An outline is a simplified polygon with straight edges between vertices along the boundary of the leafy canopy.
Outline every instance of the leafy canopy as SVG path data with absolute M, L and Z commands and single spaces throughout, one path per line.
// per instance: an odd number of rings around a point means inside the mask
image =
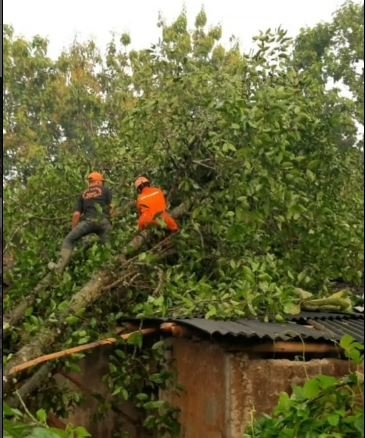
M 11 287 L 4 300 L 6 312 L 23 299 L 45 274 L 48 261 L 55 258 L 69 226 L 75 199 L 91 169 L 105 173 L 120 215 L 114 220 L 110 247 L 102 248 L 94 243 L 87 249 L 79 245 L 69 269 L 51 291 L 43 292 L 26 313 L 24 323 L 13 330 L 4 354 L 12 353 L 37 334 L 44 325 L 59 324 L 57 316 L 94 271 L 106 266 L 117 280 L 123 274 L 114 258 L 136 233 L 136 212 L 128 206 L 136 195 L 132 184 L 136 176 L 145 174 L 168 191 L 171 208 L 189 200 L 189 213 L 180 219 L 182 230 L 172 243 L 176 254 L 162 261 L 152 257 L 147 248 L 137 259 L 138 275 L 125 287 L 121 281 L 91 309 L 66 319 L 59 348 L 98 338 L 101 332 L 113 331 L 122 316 L 204 316 L 208 318 L 234 318 L 246 316 L 282 319 L 285 315 L 299 312 L 301 300 L 298 288 L 310 291 L 316 299 L 331 292 L 331 281 L 340 280 L 355 287 L 363 283 L 363 150 L 357 138 L 357 123 L 362 122 L 361 106 L 363 74 L 358 73 L 358 63 L 363 61 L 363 8 L 349 1 L 336 14 L 332 22 L 304 30 L 293 42 L 283 29 L 262 32 L 255 37 L 256 50 L 245 54 L 234 40 L 228 49 L 220 43 L 222 28 L 208 25 L 203 9 L 190 30 L 184 11 L 171 25 L 160 19 L 161 39 L 147 50 L 129 50 L 130 38 L 126 33 L 112 40 L 102 55 L 93 42 L 75 43 L 54 61 L 47 56 L 47 41 L 38 35 L 29 41 L 19 37 L 10 26 L 4 26 L 4 177 L 5 255 L 8 266 L 6 275 Z M 349 98 L 327 84 L 330 77 L 347 85 L 352 92 Z

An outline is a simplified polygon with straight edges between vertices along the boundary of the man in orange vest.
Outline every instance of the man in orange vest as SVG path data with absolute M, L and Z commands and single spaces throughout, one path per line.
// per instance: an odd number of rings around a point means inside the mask
M 163 221 L 169 231 L 176 232 L 179 230 L 179 226 L 173 218 L 167 211 L 167 203 L 163 191 L 159 188 L 151 187 L 149 179 L 141 175 L 135 182 L 135 186 L 138 193 L 137 204 L 137 208 L 139 212 L 138 229 L 143 230 L 152 225 L 159 225 L 159 222 Z
M 106 242 L 111 226 L 110 220 L 112 196 L 111 190 L 103 185 L 105 181 L 103 175 L 98 172 L 92 172 L 88 177 L 88 188 L 79 196 L 72 218 L 72 229 L 65 238 L 60 253 L 60 258 L 57 264 L 50 262 L 48 266 L 50 270 L 54 270 L 58 273 L 62 273 L 69 261 L 71 257 L 75 243 L 83 237 L 89 234 L 97 234 L 103 244 Z

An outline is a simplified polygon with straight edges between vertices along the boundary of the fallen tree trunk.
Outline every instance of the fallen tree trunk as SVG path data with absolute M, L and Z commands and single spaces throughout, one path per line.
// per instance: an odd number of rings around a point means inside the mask
M 72 298 L 69 306 L 67 310 L 59 314 L 57 319 L 62 323 L 57 327 L 44 327 L 36 337 L 29 343 L 21 348 L 8 363 L 4 371 L 5 380 L 4 385 L 4 392 L 9 394 L 13 383 L 9 373 L 11 369 L 21 364 L 41 355 L 58 339 L 62 332 L 62 324 L 66 317 L 74 314 L 78 314 L 97 300 L 104 292 L 104 287 L 108 285 L 112 279 L 112 275 L 107 271 L 103 270 L 95 274 Z M 127 266 L 133 259 L 125 260 L 125 254 L 130 254 L 131 251 L 136 251 L 141 248 L 143 244 L 147 239 L 149 234 L 147 229 L 131 240 L 127 247 L 127 251 L 115 261 L 121 262 L 123 266 Z M 188 209 L 188 204 L 182 204 L 170 213 L 177 218 L 186 213 Z M 160 246 L 157 243 L 156 247 Z
M 17 409 L 20 405 L 20 398 L 24 400 L 25 399 L 38 388 L 40 387 L 43 382 L 47 380 L 52 373 L 52 367 L 50 363 L 47 363 L 38 369 L 21 387 L 17 389 L 17 391 L 20 397 L 13 395 L 6 400 L 9 405 Z
M 32 305 L 37 297 L 41 291 L 46 289 L 50 285 L 52 278 L 52 273 L 50 272 L 42 278 L 42 279 L 32 291 L 11 311 L 4 315 L 3 320 L 3 326 L 4 334 L 13 326 L 17 325 L 23 318 L 28 307 Z
M 9 362 L 4 371 L 4 374 L 7 380 L 4 385 L 4 390 L 6 393 L 11 385 L 11 383 L 8 378 L 10 369 L 37 356 L 41 356 L 47 348 L 51 346 L 57 338 L 61 335 L 62 331 L 60 327 L 44 327 L 38 335 L 29 343 L 20 349 Z M 57 316 L 61 322 L 60 326 L 62 327 L 63 322 L 68 315 L 77 314 L 90 305 L 103 294 L 103 286 L 110 282 L 111 276 L 108 272 L 101 271 L 95 274 L 81 290 L 74 295 L 66 312 Z

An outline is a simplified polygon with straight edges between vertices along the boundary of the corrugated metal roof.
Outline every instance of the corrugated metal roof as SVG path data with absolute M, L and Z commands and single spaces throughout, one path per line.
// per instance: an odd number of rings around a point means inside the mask
M 258 338 L 263 340 L 267 339 L 281 341 L 287 341 L 292 339 L 315 340 L 322 340 L 336 339 L 330 336 L 326 328 L 322 330 L 293 322 L 283 323 L 262 322 L 257 320 L 243 319 L 232 322 L 228 321 L 209 320 L 199 319 L 176 319 L 175 322 L 201 331 L 213 337 L 218 335 L 221 336 L 228 336 L 248 338 Z
M 333 339 L 339 340 L 342 336 L 346 334 L 352 336 L 355 340 L 359 342 L 364 343 L 364 320 L 327 320 L 321 319 L 323 320 L 317 321 L 318 328 L 322 328 L 327 331 L 329 335 Z M 312 323 L 312 319 L 307 322 Z
M 358 342 L 364 343 L 364 313 L 344 314 L 336 314 L 317 312 L 302 312 L 301 314 L 292 318 L 292 320 L 301 323 L 313 324 L 319 329 L 326 331 L 331 339 L 338 340 L 344 335 L 347 334 L 353 337 Z
M 364 314 L 335 314 L 319 312 L 304 312 L 293 318 L 287 323 L 281 323 L 265 322 L 249 319 L 243 319 L 235 321 L 226 321 L 208 320 L 195 318 L 191 319 L 177 319 L 176 322 L 199 330 L 212 336 L 227 336 L 279 340 L 285 341 L 297 338 L 305 340 L 324 340 L 339 341 L 344 334 L 350 335 L 359 342 L 364 343 Z
M 364 314 L 359 313 L 347 314 L 316 312 L 303 312 L 299 315 L 292 317 L 290 321 L 286 323 L 264 322 L 252 319 L 242 319 L 234 321 L 218 320 L 209 320 L 200 318 L 182 319 L 159 318 L 147 320 L 152 323 L 160 322 L 174 322 L 194 329 L 212 337 L 226 337 L 267 340 L 267 339 L 279 341 L 298 340 L 339 341 L 344 334 L 350 335 L 359 342 L 364 343 Z
M 306 312 L 304 311 L 297 315 L 291 317 L 290 319 L 293 321 L 307 321 L 308 319 L 317 320 L 360 320 L 364 320 L 364 313 L 340 313 L 318 312 Z

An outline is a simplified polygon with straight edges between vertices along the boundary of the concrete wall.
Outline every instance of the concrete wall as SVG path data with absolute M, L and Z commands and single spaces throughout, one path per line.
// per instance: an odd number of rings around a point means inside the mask
M 209 342 L 194 342 L 190 340 L 174 338 L 172 342 L 172 362 L 178 371 L 178 383 L 185 386 L 185 393 L 181 396 L 171 391 L 161 393 L 161 398 L 170 402 L 181 409 L 182 438 L 242 438 L 245 428 L 251 424 L 253 417 L 265 413 L 271 413 L 277 402 L 280 392 L 285 391 L 290 393 L 292 384 L 303 384 L 309 378 L 319 374 L 341 376 L 349 372 L 349 364 L 346 360 L 330 359 L 315 359 L 308 361 L 296 361 L 284 359 L 268 359 L 250 358 L 243 352 L 227 352 L 219 346 Z

